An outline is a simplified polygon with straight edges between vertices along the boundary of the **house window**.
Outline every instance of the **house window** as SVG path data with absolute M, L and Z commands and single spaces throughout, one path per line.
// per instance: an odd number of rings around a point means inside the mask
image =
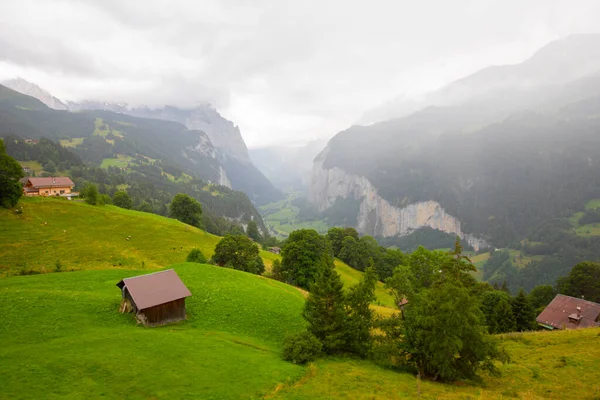
M 64 194 L 66 192 L 64 190 L 60 190 L 60 194 Z

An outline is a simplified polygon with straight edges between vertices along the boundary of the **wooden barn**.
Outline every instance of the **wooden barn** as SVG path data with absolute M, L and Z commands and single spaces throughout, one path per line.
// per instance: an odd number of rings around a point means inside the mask
M 140 323 L 150 326 L 156 326 L 179 321 L 186 318 L 185 300 L 191 293 L 173 269 L 124 279 L 116 285 L 121 289 L 122 297 L 120 312 L 132 312 Z

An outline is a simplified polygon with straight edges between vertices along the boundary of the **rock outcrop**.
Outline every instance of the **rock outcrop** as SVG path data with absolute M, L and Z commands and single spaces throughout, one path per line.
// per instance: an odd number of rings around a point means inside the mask
M 359 232 L 375 236 L 382 236 L 386 237 L 407 235 L 419 228 L 428 227 L 459 236 L 466 241 L 476 250 L 490 246 L 484 240 L 462 231 L 460 221 L 452 215 L 448 214 L 437 201 L 424 201 L 411 204 L 401 208 L 394 206 L 381 197 L 367 178 L 347 173 L 341 169 L 336 167 L 329 169 L 323 168 L 323 163 L 328 151 L 327 147 L 317 158 L 314 163 L 310 192 L 310 200 L 320 211 L 324 211 L 333 205 L 338 197 L 345 198 L 352 197 L 361 201 L 356 227 Z
M 50 108 L 57 110 L 68 110 L 67 106 L 57 98 L 52 96 L 51 94 L 38 86 L 21 78 L 17 78 L 2 82 L 2 85 L 23 94 L 36 98 Z

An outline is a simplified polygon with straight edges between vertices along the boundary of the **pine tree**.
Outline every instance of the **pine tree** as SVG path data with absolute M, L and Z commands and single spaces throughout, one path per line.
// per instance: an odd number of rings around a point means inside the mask
M 493 325 L 493 331 L 490 333 L 499 333 L 514 332 L 517 328 L 515 317 L 511 305 L 508 300 L 502 298 L 498 302 L 494 308 Z
M 258 229 L 257 225 L 255 221 L 249 221 L 247 226 L 246 233 L 249 237 L 255 241 L 259 242 L 263 239 L 259 232 Z
M 516 297 L 514 298 L 512 306 L 515 317 L 516 323 L 516 331 L 525 331 L 533 329 L 535 321 L 535 313 L 523 289 L 521 289 Z
M 308 330 L 318 338 L 323 345 L 323 351 L 328 354 L 340 353 L 344 349 L 346 340 L 346 321 L 347 317 L 345 309 L 345 295 L 343 289 L 343 284 L 339 275 L 334 268 L 333 262 L 330 257 L 324 254 L 323 259 L 324 266 L 319 273 L 313 285 L 311 285 L 311 290 L 304 309 L 303 316 L 309 323 Z
M 370 307 L 370 303 L 376 299 L 375 293 L 375 286 L 378 279 L 371 261 L 371 266 L 366 269 L 361 281 L 355 286 L 350 289 L 347 298 L 348 310 L 347 333 L 347 346 L 349 351 L 365 358 L 370 352 L 372 345 L 372 339 L 371 332 L 373 325 L 373 312 Z

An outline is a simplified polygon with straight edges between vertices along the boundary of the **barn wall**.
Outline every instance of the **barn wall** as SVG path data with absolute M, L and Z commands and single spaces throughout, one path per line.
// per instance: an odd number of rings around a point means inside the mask
M 185 298 L 166 303 L 142 310 L 138 313 L 138 317 L 144 324 L 153 326 L 165 324 L 182 320 L 186 318 L 185 302 Z

